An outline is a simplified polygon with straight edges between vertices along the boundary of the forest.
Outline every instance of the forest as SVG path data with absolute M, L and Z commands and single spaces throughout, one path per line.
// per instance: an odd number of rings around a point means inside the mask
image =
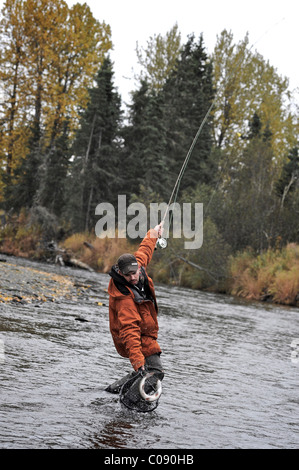
M 169 236 L 167 249 L 155 252 L 151 272 L 159 282 L 234 294 L 256 300 L 266 300 L 299 306 L 299 135 L 298 104 L 287 77 L 280 76 L 274 66 L 250 45 L 248 34 L 236 44 L 232 31 L 219 31 L 212 54 L 208 54 L 202 32 L 191 32 L 184 44 L 177 24 L 168 32 L 150 37 L 146 45 L 136 45 L 136 55 L 141 71 L 136 79 L 138 86 L 132 91 L 130 104 L 125 106 L 114 82 L 114 65 L 111 60 L 112 32 L 109 24 L 95 19 L 88 5 L 78 3 L 69 8 L 64 0 L 6 0 L 0 16 L 0 252 L 39 259 L 48 259 L 49 242 L 55 242 L 64 250 L 71 252 L 95 269 L 106 273 L 122 251 L 133 251 L 141 240 L 100 238 L 95 235 L 96 207 L 104 201 L 117 207 L 118 195 L 124 195 L 128 204 L 139 202 L 148 207 L 152 203 L 168 202 L 186 155 L 200 126 L 202 127 L 177 193 L 177 203 L 203 203 L 203 244 L 199 250 L 186 250 L 182 239 Z

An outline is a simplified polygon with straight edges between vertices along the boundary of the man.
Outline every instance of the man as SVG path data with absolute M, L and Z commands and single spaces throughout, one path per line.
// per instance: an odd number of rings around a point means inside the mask
M 138 251 L 134 255 L 126 253 L 119 257 L 117 264 L 113 266 L 109 273 L 111 277 L 108 288 L 109 298 L 109 315 L 110 329 L 117 352 L 122 356 L 130 359 L 134 371 L 106 388 L 110 393 L 118 393 L 125 382 L 140 370 L 146 369 L 154 372 L 158 379 L 163 380 L 164 374 L 160 358 L 161 350 L 157 340 L 158 335 L 157 306 L 153 282 L 146 272 L 146 267 L 150 263 L 158 237 L 162 236 L 162 223 L 153 229 L 149 230 L 139 247 Z

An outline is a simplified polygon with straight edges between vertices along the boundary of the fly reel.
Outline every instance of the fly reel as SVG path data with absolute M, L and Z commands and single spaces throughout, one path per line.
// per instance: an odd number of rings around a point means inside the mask
M 161 249 L 165 249 L 167 246 L 167 240 L 164 238 L 159 238 L 156 243 L 156 248 Z

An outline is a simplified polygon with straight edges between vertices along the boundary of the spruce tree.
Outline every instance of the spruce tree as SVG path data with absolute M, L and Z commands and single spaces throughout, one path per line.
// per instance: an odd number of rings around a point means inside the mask
M 41 133 L 39 125 L 35 122 L 30 128 L 31 136 L 28 143 L 28 153 L 25 159 L 24 157 L 15 169 L 13 174 L 9 172 L 3 174 L 3 180 L 5 184 L 4 189 L 4 201 L 3 206 L 8 211 L 18 212 L 23 207 L 27 209 L 31 208 L 34 202 L 35 197 L 39 187 L 39 183 L 38 172 L 43 160 L 43 156 L 41 146 Z
M 89 103 L 86 109 L 82 111 L 80 126 L 75 139 L 73 147 L 74 160 L 72 164 L 69 191 L 69 207 L 73 208 L 72 217 L 75 228 L 82 230 L 91 230 L 95 225 L 95 207 L 102 202 L 110 202 L 116 205 L 120 184 L 120 141 L 119 134 L 122 114 L 121 107 L 121 98 L 114 88 L 112 64 L 110 58 L 106 58 L 95 79 L 95 86 L 89 90 Z
M 176 67 L 170 75 L 163 90 L 164 96 L 164 118 L 167 131 L 167 159 L 171 180 L 174 185 L 182 164 L 198 130 L 210 108 L 214 95 L 212 83 L 212 66 L 205 51 L 202 35 L 196 44 L 194 36 L 190 36 L 183 48 Z M 195 187 L 199 182 L 210 183 L 214 176 L 214 168 L 209 158 L 212 147 L 212 135 L 211 130 L 212 114 L 208 115 L 190 159 L 181 184 L 181 190 L 190 187 Z
M 69 140 L 70 142 L 69 130 L 67 121 L 65 121 L 63 125 L 64 129 L 62 134 L 57 136 L 53 140 L 46 151 L 42 162 L 39 166 L 38 171 L 36 176 L 38 187 L 34 196 L 34 205 L 45 207 L 53 214 L 59 218 L 63 212 L 66 201 L 65 196 L 65 187 L 69 163 Z
M 141 81 L 140 88 L 133 93 L 133 101 L 130 107 L 130 123 L 123 129 L 124 143 L 124 179 L 123 192 L 129 196 L 133 193 L 138 195 L 141 187 L 159 194 L 163 196 L 167 179 L 167 171 L 165 154 L 166 140 L 163 118 L 163 108 L 161 105 L 161 95 L 150 89 L 147 81 Z
M 264 126 L 256 112 L 249 124 L 246 142 L 246 146 L 242 152 L 236 165 L 230 169 L 229 182 L 219 201 L 221 208 L 215 218 L 217 225 L 225 239 L 235 252 L 251 247 L 258 252 L 268 248 L 274 240 L 277 233 L 277 203 L 273 188 L 273 181 L 275 172 L 274 153 L 272 143 L 272 135 L 268 126 Z M 261 129 L 265 129 L 262 133 Z

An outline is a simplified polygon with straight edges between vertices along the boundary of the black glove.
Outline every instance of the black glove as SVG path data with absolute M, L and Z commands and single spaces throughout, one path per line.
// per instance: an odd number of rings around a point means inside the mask
M 142 377 L 146 375 L 147 371 L 147 369 L 146 365 L 142 366 L 138 369 L 138 372 Z

